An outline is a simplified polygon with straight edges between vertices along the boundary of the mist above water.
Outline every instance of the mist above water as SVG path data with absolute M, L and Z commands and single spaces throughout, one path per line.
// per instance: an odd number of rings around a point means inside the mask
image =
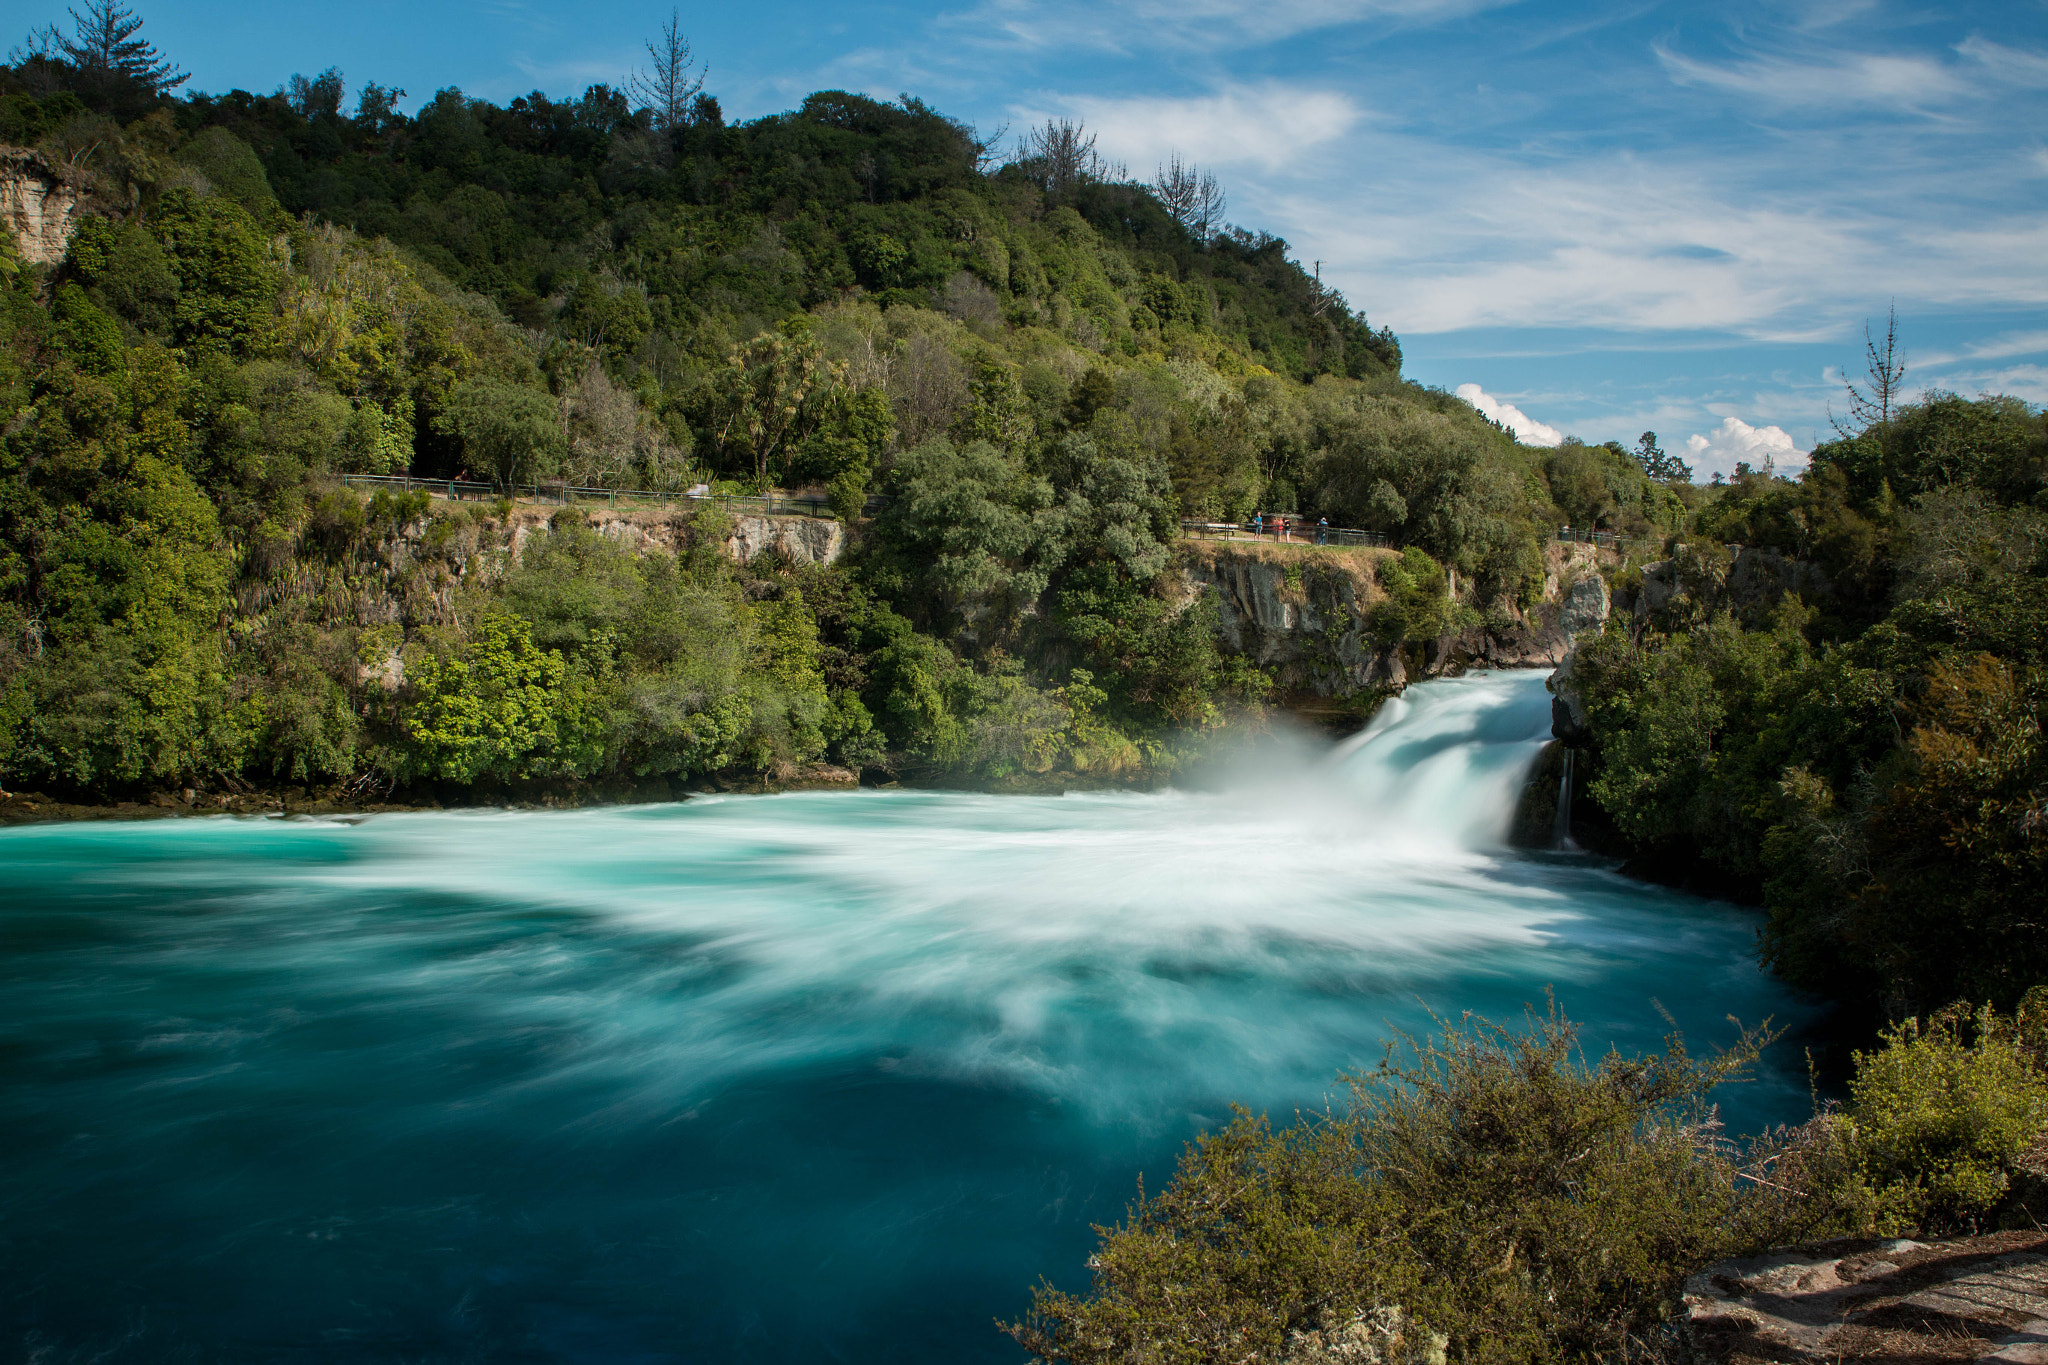
M 37 828 L 0 834 L 0 1227 L 0 1329 L 83 1354 L 134 1328 L 144 1360 L 180 1344 L 209 1359 L 1018 1360 L 988 1320 L 1018 1312 L 1039 1275 L 1078 1287 L 1093 1222 L 1120 1214 L 1138 1169 L 1163 1174 L 1179 1143 L 1243 1102 L 1279 1114 L 1322 1103 L 1340 1069 L 1371 1066 L 1394 1029 L 1426 1030 L 1429 1010 L 1514 1015 L 1551 985 L 1596 1046 L 1655 1047 L 1668 1009 L 1698 1046 L 1790 1005 L 1755 968 L 1747 915 L 1623 881 L 1590 860 L 1518 855 L 1499 846 L 1515 794 L 1549 727 L 1541 676 L 1505 673 L 1411 687 L 1353 741 L 1250 758 L 1214 791 L 1024 798 L 904 791 L 703 798 L 679 805 L 564 813 L 412 814 L 341 823 L 215 820 Z M 1804 1089 L 1778 1074 L 1729 1097 L 1739 1127 L 1793 1115 Z

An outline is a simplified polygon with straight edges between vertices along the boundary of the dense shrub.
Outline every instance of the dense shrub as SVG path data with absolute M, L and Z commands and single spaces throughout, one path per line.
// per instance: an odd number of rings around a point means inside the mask
M 1884 1031 L 1881 1048 L 1857 1054 L 1851 1093 L 1849 1142 L 1855 1156 L 1858 1187 L 1844 1202 L 1866 1205 L 1876 1231 L 1898 1233 L 1973 1226 L 2008 1193 L 2015 1160 L 2035 1145 L 2048 1125 L 2048 1055 L 2041 1050 L 2048 1028 L 2048 988 L 2036 986 L 2014 1018 L 1958 1006 L 1937 1013 L 1924 1022 L 1910 1018 Z

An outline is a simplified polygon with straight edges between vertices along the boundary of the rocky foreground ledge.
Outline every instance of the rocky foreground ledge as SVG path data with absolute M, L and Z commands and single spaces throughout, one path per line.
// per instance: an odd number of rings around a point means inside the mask
M 1715 1365 L 1746 1365 L 1750 1362 L 1894 1362 L 1983 1361 L 2006 1365 L 2048 1365 L 2048 1230 L 2036 1229 L 1933 1242 L 1857 1239 L 1781 1249 L 1711 1267 L 1687 1281 L 1680 1331 L 1690 1358 Z

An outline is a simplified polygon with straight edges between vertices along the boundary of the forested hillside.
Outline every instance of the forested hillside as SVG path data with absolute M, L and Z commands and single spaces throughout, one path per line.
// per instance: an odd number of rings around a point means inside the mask
M 1935 394 L 1869 414 L 1868 424 L 1818 448 L 1799 482 L 1745 474 L 1703 507 L 1671 557 L 1619 580 L 1638 600 L 1631 619 L 1578 649 L 1567 686 L 1583 709 L 1594 759 L 1590 794 L 1643 863 L 1701 872 L 1721 887 L 1769 905 L 1765 957 L 1792 981 L 1893 1017 L 1963 998 L 2013 1004 L 2048 971 L 2048 750 L 2041 738 L 2048 658 L 2048 433 L 2041 414 L 2015 399 Z
M 1006 150 L 925 106 L 828 91 L 788 113 L 733 126 L 687 78 L 649 104 L 600 85 L 567 102 L 536 93 L 502 108 L 443 90 L 410 118 L 374 83 L 345 105 L 341 76 L 293 77 L 275 93 L 176 96 L 177 78 L 118 6 L 95 6 L 72 35 L 47 33 L 0 78 L 0 137 L 33 149 L 42 188 L 80 201 L 62 259 L 5 266 L 4 779 L 84 796 L 281 782 L 391 792 L 408 786 L 789 772 L 807 762 L 986 775 L 1056 766 L 1133 774 L 1169 769 L 1183 739 L 1258 705 L 1270 682 L 1251 661 L 1220 654 L 1209 615 L 1162 585 L 1182 520 L 1319 513 L 1411 547 L 1396 589 L 1443 595 L 1445 565 L 1464 573 L 1464 613 L 1512 612 L 1542 587 L 1541 544 L 1555 522 L 1673 526 L 1683 504 L 1616 447 L 1530 452 L 1455 398 L 1402 381 L 1398 343 L 1289 261 L 1283 241 L 1217 225 L 1214 180 L 1125 182 L 1078 128 L 1052 124 Z M 633 554 L 567 516 L 529 538 L 511 506 L 360 495 L 335 476 L 403 471 L 513 486 L 544 479 L 617 488 L 823 488 L 846 519 L 886 498 L 850 561 L 833 567 L 731 563 L 716 515 L 678 513 L 677 553 Z M 1450 604 L 1389 613 L 1384 633 L 1397 644 L 1458 617 Z

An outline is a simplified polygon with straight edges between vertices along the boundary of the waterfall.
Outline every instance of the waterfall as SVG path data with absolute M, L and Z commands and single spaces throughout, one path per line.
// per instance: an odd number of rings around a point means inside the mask
M 1570 846 L 1570 823 L 1574 750 L 1567 746 L 1564 750 L 1554 825 L 1553 845 L 1560 849 Z
M 1551 738 L 1550 697 L 1537 673 L 1481 673 L 1419 685 L 1384 704 L 1367 729 L 1338 749 L 1330 761 L 1349 781 L 1355 801 L 1372 811 L 1377 842 L 1428 843 L 1443 847 L 1486 849 L 1500 845 L 1531 770 Z

